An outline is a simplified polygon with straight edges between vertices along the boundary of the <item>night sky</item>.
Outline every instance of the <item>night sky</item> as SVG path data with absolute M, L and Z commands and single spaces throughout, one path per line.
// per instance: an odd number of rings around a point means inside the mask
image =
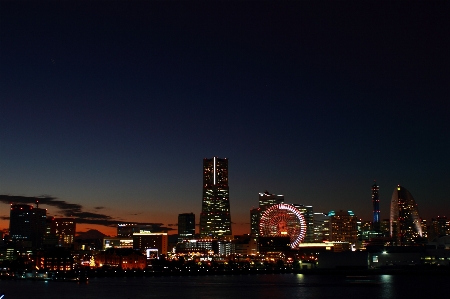
M 314 206 L 314 211 L 352 210 L 363 220 L 372 220 L 371 186 L 375 178 L 380 188 L 381 219 L 388 218 L 390 199 L 397 183 L 409 190 L 418 204 L 420 216 L 428 220 L 439 215 L 450 217 L 450 61 L 449 23 L 450 6 L 449 2 L 305 2 L 295 3 L 255 2 L 108 2 L 104 1 L 12 2 L 1 1 L 0 6 L 0 201 L 0 228 L 9 228 L 9 202 L 33 202 L 35 196 L 46 196 L 41 205 L 53 216 L 74 216 L 79 218 L 78 231 L 96 229 L 114 236 L 116 221 L 155 222 L 176 229 L 178 213 L 194 212 L 198 222 L 201 209 L 203 158 L 228 157 L 231 215 L 234 233 L 249 233 L 249 210 L 258 205 L 258 193 L 265 191 L 284 195 L 287 202 Z

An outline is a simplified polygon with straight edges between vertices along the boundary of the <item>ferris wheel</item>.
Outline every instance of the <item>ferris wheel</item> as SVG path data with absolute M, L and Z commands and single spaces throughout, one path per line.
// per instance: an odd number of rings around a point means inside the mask
M 297 248 L 305 237 L 306 231 L 306 224 L 305 219 L 301 211 L 291 204 L 286 204 L 283 203 L 272 206 L 264 211 L 261 217 L 259 227 L 261 237 L 290 237 L 291 248 Z

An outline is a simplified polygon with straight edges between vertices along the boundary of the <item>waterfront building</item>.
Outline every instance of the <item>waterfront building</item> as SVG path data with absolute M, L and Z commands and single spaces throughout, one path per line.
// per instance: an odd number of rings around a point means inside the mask
M 258 249 L 260 254 L 272 254 L 285 253 L 291 250 L 292 245 L 291 242 L 291 238 L 288 236 L 260 236 L 258 239 Z
M 248 255 L 253 255 L 257 254 L 258 250 L 257 245 L 257 238 L 251 235 L 236 235 L 234 236 L 234 240 L 232 241 L 234 246 L 234 252 L 235 254 Z
M 450 220 L 448 220 L 446 216 L 439 216 L 436 218 L 432 218 L 429 232 L 429 236 L 430 240 L 433 240 L 440 237 L 445 236 L 450 234 Z
M 74 259 L 69 250 L 64 248 L 55 248 L 42 252 L 38 252 L 36 258 L 36 267 L 42 270 L 53 271 L 68 271 L 73 270 Z
M 379 187 L 376 183 L 376 181 L 375 180 L 373 185 L 371 189 L 372 193 L 373 217 L 372 224 L 372 230 L 376 232 L 380 232 L 381 228 L 380 225 L 380 208 L 379 191 Z
M 183 213 L 178 215 L 178 242 L 185 240 L 193 239 L 195 235 L 195 214 L 193 213 Z
M 10 211 L 10 237 L 12 241 L 19 242 L 25 247 L 39 248 L 43 245 L 44 236 L 46 232 L 46 209 L 36 208 L 30 205 L 18 204 L 12 204 Z
M 163 223 L 148 223 L 144 224 L 140 223 L 119 223 L 117 227 L 117 236 L 120 237 L 132 237 L 134 233 L 138 233 L 142 230 L 153 232 L 155 233 L 160 232 L 164 232 L 168 229 L 161 227 Z
M 328 215 L 330 218 L 329 222 L 330 234 L 330 241 L 337 241 L 348 242 L 352 244 L 356 244 L 358 237 L 358 219 L 352 211 L 347 211 L 339 210 L 338 212 L 330 211 Z
M 219 252 L 218 239 L 208 239 L 204 238 L 202 239 L 197 239 L 185 240 L 181 242 L 176 245 L 176 253 L 193 254 L 218 254 Z
M 168 251 L 168 233 L 154 233 L 147 231 L 143 230 L 138 233 L 133 233 L 133 249 L 139 250 L 146 255 L 148 259 L 155 258 L 162 254 L 166 255 Z
M 390 217 L 390 234 L 395 245 L 400 246 L 415 245 L 422 237 L 422 229 L 417 204 L 409 191 L 405 188 L 399 185 L 394 190 L 391 200 Z
M 128 248 L 110 248 L 97 254 L 94 259 L 96 267 L 107 267 L 118 268 L 124 270 L 143 270 L 147 265 L 147 257 L 138 251 Z
M 212 159 L 203 159 L 203 187 L 202 210 L 200 217 L 200 236 L 203 238 L 222 238 L 226 237 L 231 238 L 232 233 L 231 226 L 231 222 L 229 196 L 228 175 L 228 161 L 226 158 L 222 159 L 214 156 Z
M 314 213 L 313 221 L 314 223 L 314 242 L 321 242 L 328 241 L 330 240 L 330 236 L 329 231 L 330 231 L 329 224 L 329 218 L 328 213 Z
M 103 250 L 106 250 L 110 248 L 133 248 L 133 238 L 125 237 L 104 237 L 103 240 Z

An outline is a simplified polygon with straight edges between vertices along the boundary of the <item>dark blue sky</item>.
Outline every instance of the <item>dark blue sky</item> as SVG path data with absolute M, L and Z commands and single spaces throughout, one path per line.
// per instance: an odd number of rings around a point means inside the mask
M 229 158 L 230 203 L 235 232 L 248 232 L 249 209 L 258 205 L 258 192 L 266 191 L 285 195 L 286 202 L 313 205 L 315 211 L 352 210 L 365 221 L 371 218 L 370 186 L 375 178 L 380 186 L 382 218 L 388 218 L 389 201 L 396 184 L 401 184 L 411 192 L 419 206 L 420 215 L 428 219 L 441 213 L 450 217 L 450 153 L 450 47 L 448 41 L 450 5 L 444 2 L 423 3 L 319 2 L 284 3 L 258 2 L 228 2 L 194 4 L 186 2 L 31 2 L 19 3 L 1 1 L 0 66 L 0 194 L 23 196 L 49 195 L 65 202 L 78 204 L 94 218 L 107 216 L 111 219 L 175 224 L 179 213 L 193 212 L 199 217 L 201 207 L 202 158 L 215 156 Z M 8 205 L 4 205 L 0 217 L 9 217 Z M 50 213 L 57 215 L 63 212 L 49 208 Z

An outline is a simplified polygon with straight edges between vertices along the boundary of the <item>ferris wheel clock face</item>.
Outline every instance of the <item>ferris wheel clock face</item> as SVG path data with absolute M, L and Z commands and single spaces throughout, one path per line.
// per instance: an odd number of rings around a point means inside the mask
M 288 204 L 277 204 L 269 208 L 262 214 L 260 222 L 260 236 L 265 237 L 284 237 L 289 236 L 290 238 L 291 248 L 297 248 L 304 239 L 306 232 L 306 223 L 303 214 L 295 206 Z

